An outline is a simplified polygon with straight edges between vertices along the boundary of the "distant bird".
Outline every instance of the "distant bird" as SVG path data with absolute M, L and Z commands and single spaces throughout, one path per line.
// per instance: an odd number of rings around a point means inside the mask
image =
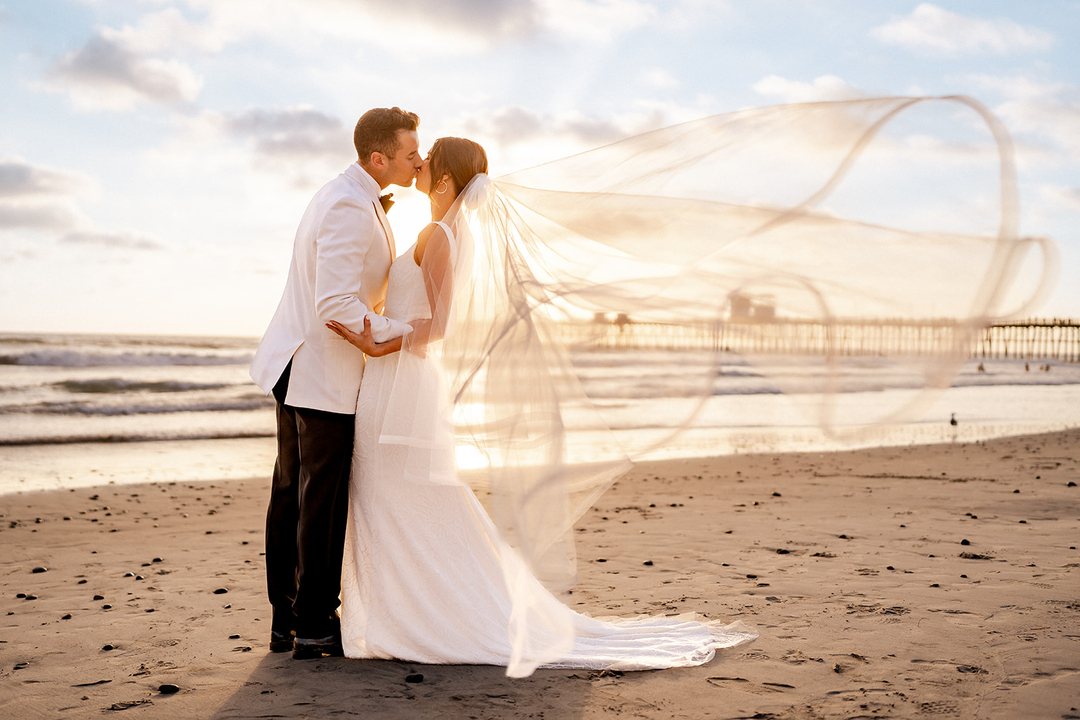
M 949 422 L 951 426 L 957 426 L 958 422 L 955 417 L 955 413 L 951 413 L 951 417 Z

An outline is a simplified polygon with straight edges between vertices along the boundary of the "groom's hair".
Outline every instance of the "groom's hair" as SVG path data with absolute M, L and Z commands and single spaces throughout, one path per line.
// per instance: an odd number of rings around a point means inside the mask
M 354 145 L 361 164 L 367 163 L 374 152 L 379 152 L 392 159 L 399 148 L 398 130 L 416 131 L 420 121 L 416 114 L 394 107 L 372 109 L 363 114 L 357 123 L 354 132 Z

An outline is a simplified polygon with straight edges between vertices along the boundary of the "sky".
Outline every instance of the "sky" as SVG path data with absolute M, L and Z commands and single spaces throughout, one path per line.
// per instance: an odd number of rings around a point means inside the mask
M 1060 252 L 1060 279 L 1038 316 L 1080 318 L 1080 48 L 1080 0 L 943 0 L 937 3 L 851 0 L 24 0 L 0 2 L 0 332 L 193 334 L 259 336 L 272 316 L 285 282 L 295 228 L 312 193 L 352 162 L 351 127 L 367 108 L 394 105 L 419 113 L 422 148 L 443 135 L 467 135 L 487 147 L 494 177 L 666 125 L 750 107 L 874 96 L 966 94 L 977 98 L 1002 119 L 1015 140 L 1022 209 L 1021 234 L 1051 237 Z M 427 199 L 398 187 L 392 219 L 400 252 L 423 225 Z

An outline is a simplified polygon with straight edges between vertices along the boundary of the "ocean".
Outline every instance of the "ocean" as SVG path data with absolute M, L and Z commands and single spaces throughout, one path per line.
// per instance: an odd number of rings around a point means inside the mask
M 274 462 L 274 404 L 251 381 L 246 372 L 258 342 L 256 338 L 0 334 L 0 493 L 116 483 L 268 478 Z M 784 373 L 765 375 L 735 356 L 723 358 L 720 375 L 713 378 L 714 355 L 703 351 L 608 350 L 574 353 L 584 386 L 620 444 L 629 449 L 651 448 L 644 459 L 734 454 L 829 450 L 866 446 L 977 440 L 1080 426 L 1080 365 L 1011 360 L 969 361 L 948 389 L 940 392 L 923 416 L 852 438 L 835 439 L 820 432 L 800 395 L 779 393 Z M 856 362 L 842 388 L 841 404 L 860 409 L 900 405 L 915 392 L 908 379 L 870 361 Z M 571 456 L 586 460 L 602 435 L 584 430 L 569 438 Z M 703 403 L 686 394 L 688 376 L 712 385 Z M 693 416 L 693 426 L 673 437 L 668 429 Z M 948 424 L 954 413 L 959 424 Z M 801 370 L 792 364 L 792 377 Z

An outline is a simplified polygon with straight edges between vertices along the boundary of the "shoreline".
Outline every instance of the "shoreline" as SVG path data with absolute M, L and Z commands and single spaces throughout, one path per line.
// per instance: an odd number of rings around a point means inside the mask
M 301 661 L 265 652 L 270 622 L 260 553 L 269 468 L 258 478 L 85 487 L 0 494 L 0 609 L 6 617 L 0 637 L 0 715 L 80 718 L 124 709 L 141 718 L 321 717 L 337 712 L 381 717 L 600 718 L 616 713 L 643 718 L 862 716 L 873 717 L 1080 717 L 1075 689 L 1080 655 L 1080 551 L 1080 486 L 1080 436 L 1080 428 L 1053 433 L 962 443 L 639 462 L 576 524 L 580 578 L 570 605 L 595 615 L 702 613 L 712 619 L 742 620 L 762 634 L 758 641 L 718 653 L 715 660 L 698 668 L 605 675 L 588 671 L 544 670 L 525 680 L 509 680 L 500 668 L 336 659 Z M 422 683 L 404 683 L 410 671 L 424 674 Z M 163 683 L 179 687 L 175 695 L 158 692 Z
M 276 454 L 276 437 L 272 434 L 255 436 L 157 440 L 150 439 L 127 442 L 67 442 L 56 444 L 20 444 L 0 445 L 0 497 L 14 493 L 63 490 L 73 488 L 140 485 L 149 482 L 207 482 L 249 479 L 269 474 Z M 890 447 L 916 447 L 940 444 L 952 445 L 1068 431 L 1079 427 L 1080 423 L 1057 420 L 1037 423 L 1026 421 L 961 423 L 957 428 L 938 421 L 868 428 L 844 440 L 827 438 L 818 427 L 786 427 L 688 428 L 680 433 L 675 444 L 650 451 L 634 462 L 661 462 L 688 459 L 704 460 L 743 456 L 856 451 Z M 655 443 L 656 432 L 651 430 L 615 430 L 611 436 L 628 447 L 646 447 Z M 575 438 L 572 452 L 587 458 L 589 453 L 588 437 Z

